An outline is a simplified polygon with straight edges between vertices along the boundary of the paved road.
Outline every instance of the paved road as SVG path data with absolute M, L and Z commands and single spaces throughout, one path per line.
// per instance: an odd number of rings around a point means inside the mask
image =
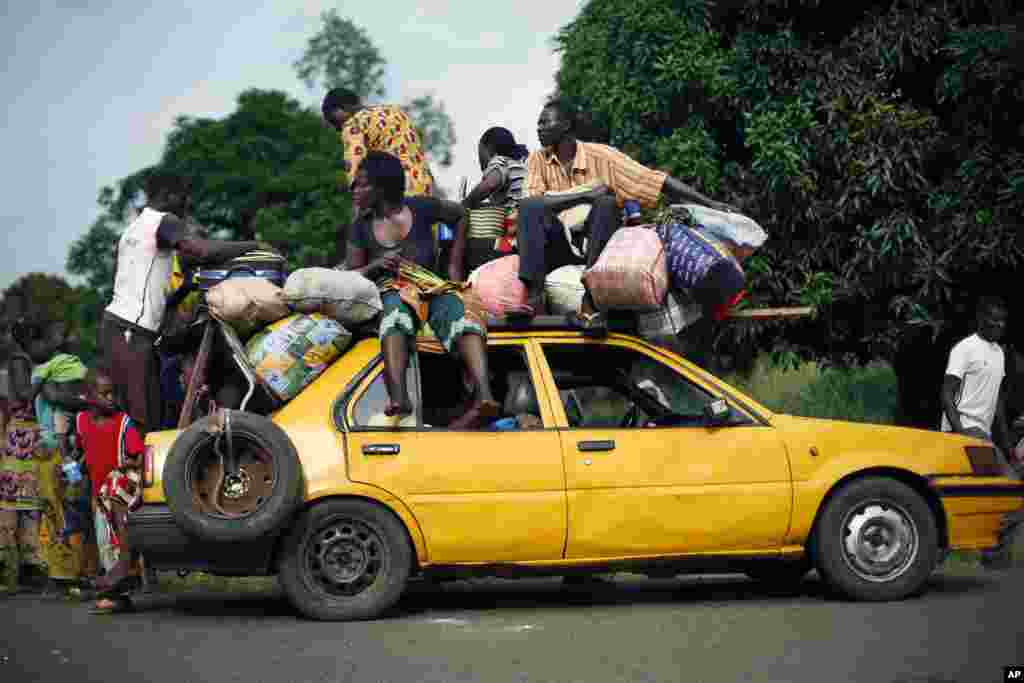
M 996 573 L 967 571 L 936 574 L 925 597 L 893 604 L 854 604 L 829 599 L 813 575 L 796 591 L 771 590 L 735 576 L 699 577 L 655 581 L 619 575 L 613 587 L 595 592 L 568 592 L 555 580 L 465 582 L 413 588 L 390 619 L 359 623 L 318 623 L 299 619 L 277 593 L 237 595 L 212 593 L 164 594 L 148 599 L 145 611 L 129 615 L 98 617 L 87 613 L 87 606 L 20 596 L 0 602 L 0 681 L 138 682 L 241 681 L 247 683 L 305 681 L 579 681 L 764 681 L 966 683 L 1001 681 L 1001 666 L 1024 661 L 1024 570 Z

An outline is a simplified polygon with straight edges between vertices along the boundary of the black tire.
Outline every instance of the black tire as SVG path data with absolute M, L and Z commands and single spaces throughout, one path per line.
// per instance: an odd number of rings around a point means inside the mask
M 392 606 L 400 597 L 410 576 L 413 559 L 413 550 L 404 526 L 392 512 L 370 502 L 352 499 L 322 501 L 303 514 L 286 538 L 279 569 L 280 582 L 291 603 L 305 616 L 316 620 L 341 621 L 373 619 Z
M 815 564 L 828 584 L 844 596 L 861 601 L 885 601 L 902 599 L 920 591 L 936 565 L 940 551 L 938 528 L 933 512 L 925 499 L 911 487 L 892 478 L 871 477 L 853 481 L 844 486 L 830 499 L 815 526 L 811 551 Z
M 811 569 L 811 563 L 806 559 L 798 560 L 766 560 L 752 563 L 744 568 L 744 573 L 753 580 L 775 586 L 797 586 Z
M 302 501 L 303 491 L 301 464 L 293 444 L 285 432 L 267 418 L 239 411 L 230 411 L 233 447 L 240 464 L 240 475 L 232 488 L 226 479 L 219 488 L 215 486 L 221 469 L 215 450 L 216 435 L 208 432 L 213 417 L 200 419 L 177 437 L 171 449 L 163 469 L 163 486 L 168 505 L 178 525 L 188 533 L 200 539 L 215 542 L 242 542 L 259 539 L 279 531 L 292 517 Z

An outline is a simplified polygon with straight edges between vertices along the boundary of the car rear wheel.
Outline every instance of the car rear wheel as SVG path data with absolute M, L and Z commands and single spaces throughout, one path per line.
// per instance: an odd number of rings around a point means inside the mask
M 317 504 L 304 514 L 286 539 L 279 572 L 282 587 L 292 603 L 302 614 L 313 619 L 345 621 L 375 618 L 394 604 L 400 597 L 409 577 L 413 559 L 413 550 L 402 523 L 389 511 L 375 504 L 358 500 L 331 500 Z
M 229 411 L 230 440 L 213 417 L 203 418 L 181 433 L 174 442 L 164 467 L 163 484 L 168 504 L 177 524 L 190 534 L 204 540 L 216 542 L 241 542 L 259 539 L 278 531 L 292 516 L 302 499 L 302 472 L 297 453 L 287 434 L 269 419 L 245 412 Z M 233 458 L 236 465 L 225 470 L 225 457 Z
M 816 565 L 829 585 L 847 597 L 868 601 L 898 600 L 913 594 L 922 588 L 937 563 L 939 553 L 937 524 L 933 513 L 926 500 L 909 486 L 891 478 L 872 477 L 853 481 L 842 488 L 829 500 L 815 527 L 812 551 Z

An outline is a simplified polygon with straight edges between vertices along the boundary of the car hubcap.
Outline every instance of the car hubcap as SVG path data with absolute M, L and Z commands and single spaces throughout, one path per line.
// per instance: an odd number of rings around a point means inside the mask
M 275 477 L 272 457 L 262 447 L 236 435 L 234 447 L 238 458 L 238 466 L 236 474 L 226 474 L 219 457 L 211 448 L 202 448 L 193 455 L 188 472 L 188 483 L 195 505 L 207 515 L 231 519 L 240 519 L 251 515 L 263 506 L 273 492 Z
M 917 555 L 919 547 L 917 526 L 910 515 L 900 507 L 891 503 L 875 501 L 857 506 L 847 514 L 843 526 L 843 549 L 844 559 L 851 570 L 861 578 L 873 582 L 889 582 L 902 575 L 911 566 Z
M 378 533 L 371 527 L 357 520 L 343 519 L 331 523 L 316 534 L 307 547 L 306 562 L 310 575 L 323 590 L 333 595 L 353 596 L 370 586 L 385 569 L 387 557 L 384 543 Z

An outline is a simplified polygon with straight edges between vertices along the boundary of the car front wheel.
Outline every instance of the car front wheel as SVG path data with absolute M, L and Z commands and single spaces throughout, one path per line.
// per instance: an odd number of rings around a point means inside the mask
M 913 594 L 921 589 L 937 563 L 939 553 L 937 524 L 933 513 L 926 500 L 912 488 L 892 478 L 871 477 L 853 481 L 843 487 L 829 500 L 816 525 L 812 547 L 815 563 L 828 584 L 847 597 L 868 601 L 898 600 Z
M 390 511 L 371 503 L 359 500 L 331 500 L 317 504 L 304 514 L 286 539 L 280 567 L 280 581 L 285 592 L 294 606 L 306 616 L 314 619 L 343 621 L 375 618 L 395 603 L 401 595 L 409 576 L 413 557 L 411 545 L 402 524 Z

